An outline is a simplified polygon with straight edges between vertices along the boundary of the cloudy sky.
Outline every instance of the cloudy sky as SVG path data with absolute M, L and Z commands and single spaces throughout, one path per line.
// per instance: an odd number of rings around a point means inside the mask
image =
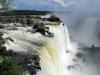
M 50 10 L 63 11 L 63 10 L 66 11 L 64 10 L 69 11 L 73 11 L 78 12 L 76 11 L 85 12 L 100 12 L 100 0 L 14 0 L 14 7 L 17 9 L 27 9 L 42 10 Z

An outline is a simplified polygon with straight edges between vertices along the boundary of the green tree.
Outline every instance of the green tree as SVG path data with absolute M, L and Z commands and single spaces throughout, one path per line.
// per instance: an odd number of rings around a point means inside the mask
M 2 39 L 3 33 L 0 33 L 0 46 L 4 44 L 5 42 L 3 38 Z
M 27 23 L 28 25 L 33 24 L 33 20 L 32 22 L 31 18 L 27 18 Z
M 12 1 L 14 0 L 0 0 L 0 10 L 5 11 L 6 9 L 6 11 L 11 9 L 12 5 Z
M 16 62 L 13 60 L 9 58 L 7 58 L 3 60 L 0 64 L 0 75 L 23 75 L 22 72 L 21 67 L 20 69 L 20 65 L 19 67 Z
M 47 19 L 48 21 L 55 22 L 60 22 L 60 18 L 59 18 L 54 15 L 51 15 L 53 16 L 49 16 L 51 17 Z

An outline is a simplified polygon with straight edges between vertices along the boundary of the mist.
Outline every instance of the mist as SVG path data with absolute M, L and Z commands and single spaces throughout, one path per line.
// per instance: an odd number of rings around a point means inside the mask
M 100 37 L 99 39 L 100 31 L 100 14 L 95 14 L 97 13 L 93 14 L 89 14 L 87 13 L 81 14 L 83 13 L 76 13 L 78 14 L 74 13 L 62 13 L 64 14 L 58 13 L 60 14 L 55 14 L 60 17 L 63 22 L 67 25 L 70 36 L 70 39 L 71 37 L 72 41 L 75 41 L 82 45 L 87 46 L 89 46 L 90 48 L 91 45 L 100 46 L 100 41 L 99 43 Z

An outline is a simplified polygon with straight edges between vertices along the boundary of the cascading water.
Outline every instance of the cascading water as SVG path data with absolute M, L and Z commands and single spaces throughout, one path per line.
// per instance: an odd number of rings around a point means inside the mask
M 42 71 L 37 75 L 71 75 L 67 69 L 68 66 L 73 64 L 72 58 L 73 59 L 75 54 L 75 50 L 77 49 L 73 48 L 73 47 L 70 41 L 68 31 L 66 26 L 62 24 L 55 26 L 49 26 L 50 30 L 50 31 L 54 33 L 54 38 L 49 39 L 49 40 L 46 45 L 41 49 L 43 50 L 40 50 L 40 58 L 42 59 L 41 61 Z M 69 53 L 67 54 L 66 52 L 68 51 Z
M 68 31 L 66 26 L 62 23 L 58 25 L 48 25 L 50 32 L 54 33 L 54 37 L 50 38 L 52 37 L 46 37 L 40 34 L 36 33 L 33 34 L 28 32 L 19 30 L 17 31 L 9 31 L 7 35 L 6 33 L 4 36 L 4 38 L 9 37 L 13 38 L 15 41 L 16 42 L 6 41 L 5 47 L 6 45 L 7 49 L 12 49 L 16 51 L 26 51 L 30 52 L 29 51 L 34 54 L 37 53 L 39 55 L 40 59 L 40 63 L 42 70 L 37 73 L 37 75 L 73 75 L 73 72 L 70 72 L 71 65 L 75 64 L 73 62 L 73 58 L 74 58 L 77 51 L 76 52 L 76 47 L 72 46 L 72 43 L 70 41 Z

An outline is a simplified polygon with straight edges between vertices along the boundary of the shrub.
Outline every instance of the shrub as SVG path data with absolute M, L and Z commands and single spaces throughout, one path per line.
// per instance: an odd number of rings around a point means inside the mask
M 33 21 L 29 18 L 27 18 L 27 22 L 26 22 L 28 25 L 33 24 Z
M 53 22 L 60 22 L 60 20 L 57 16 L 56 18 L 54 15 L 52 16 L 46 20 Z
M 22 71 L 20 67 L 21 66 L 18 66 L 16 62 L 13 60 L 9 58 L 5 59 L 0 63 L 0 75 L 22 75 Z

